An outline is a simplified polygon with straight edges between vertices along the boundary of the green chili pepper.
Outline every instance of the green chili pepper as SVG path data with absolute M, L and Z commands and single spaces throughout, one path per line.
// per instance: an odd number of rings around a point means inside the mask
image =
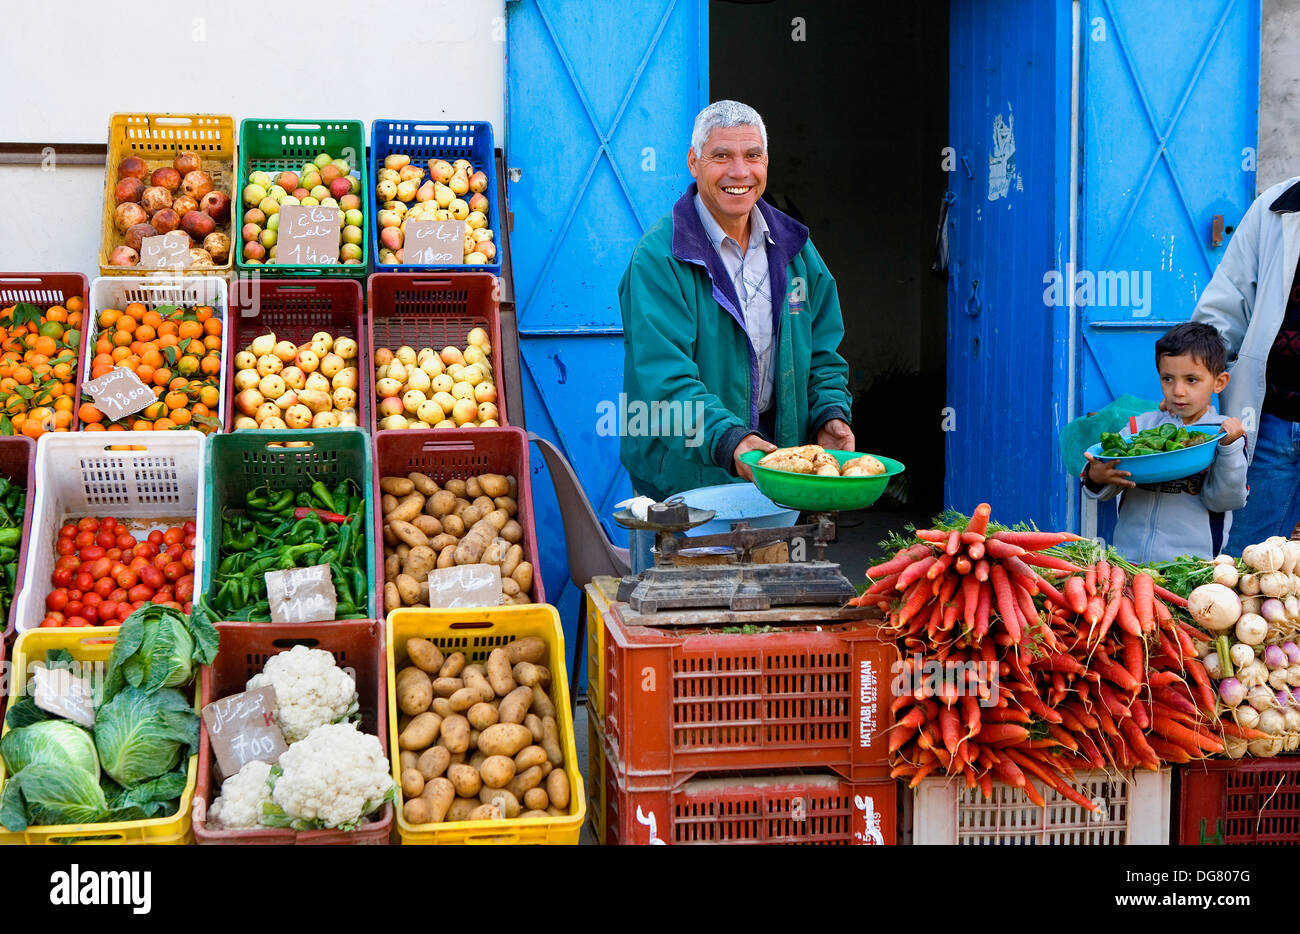
M 266 509 L 270 501 L 270 492 L 267 486 L 263 484 L 249 491 L 245 497 L 245 505 L 251 509 Z
M 295 502 L 298 507 L 309 508 L 313 508 L 313 500 L 311 494 L 307 491 L 302 491 L 297 494 Z
M 312 494 L 322 507 L 332 512 L 338 512 L 332 494 L 326 485 L 321 480 L 314 480 L 311 485 L 310 489 Z
M 17 528 L 0 529 L 0 546 L 4 546 L 11 547 L 19 544 L 21 537 L 21 529 Z
M 352 589 L 357 598 L 356 603 L 368 603 L 368 581 L 365 572 L 361 569 L 354 566 L 349 569 L 352 576 Z
M 350 583 L 348 574 L 336 563 L 331 565 L 333 573 L 335 588 L 339 603 L 343 603 L 354 604 L 355 602 Z

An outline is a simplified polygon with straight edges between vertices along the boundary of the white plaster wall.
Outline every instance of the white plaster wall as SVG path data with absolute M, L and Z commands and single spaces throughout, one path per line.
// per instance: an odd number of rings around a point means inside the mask
M 1263 0 L 1262 7 L 1259 156 L 1257 180 L 1258 190 L 1263 191 L 1277 182 L 1300 174 L 1300 84 L 1300 0 Z

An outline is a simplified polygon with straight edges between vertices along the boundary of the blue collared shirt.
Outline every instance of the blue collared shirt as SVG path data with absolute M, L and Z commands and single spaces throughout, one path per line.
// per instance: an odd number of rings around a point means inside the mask
M 756 357 L 758 372 L 758 412 L 764 412 L 771 406 L 774 388 L 774 359 L 775 353 L 767 245 L 774 242 L 766 221 L 756 205 L 751 209 L 749 247 L 742 253 L 738 241 L 726 234 L 696 192 L 694 203 L 706 233 L 721 259 L 734 287 L 743 312 L 748 336 Z

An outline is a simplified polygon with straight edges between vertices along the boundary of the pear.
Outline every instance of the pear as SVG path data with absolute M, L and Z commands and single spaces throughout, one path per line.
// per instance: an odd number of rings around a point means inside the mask
M 400 183 L 396 186 L 396 199 L 405 202 L 414 200 L 418 185 L 414 180 L 407 180 Z
M 454 219 L 459 220 L 466 220 L 470 213 L 467 203 L 462 199 L 456 197 L 447 207 Z
M 435 181 L 434 190 L 434 197 L 437 204 L 440 208 L 447 208 L 456 198 L 455 192 L 452 189 L 441 183 Z
M 469 179 L 464 173 L 456 173 L 447 184 L 450 189 L 458 196 L 463 196 L 469 192 Z
M 468 160 L 462 159 L 458 159 L 453 162 L 452 165 L 454 171 L 468 176 L 472 168 L 472 164 Z
M 390 379 L 395 380 L 403 384 L 407 383 L 408 373 L 407 367 L 400 360 L 394 360 L 389 366 L 386 376 Z
M 408 345 L 403 345 L 395 351 L 395 358 L 408 367 L 413 366 L 417 363 L 417 351 Z
M 383 181 L 388 180 L 396 184 L 402 180 L 397 170 L 388 168 L 383 168 L 378 171 L 377 176 L 377 181 Z
M 437 183 L 446 183 L 453 175 L 455 171 L 452 165 L 444 160 L 438 159 L 434 159 L 429 161 L 429 174 Z
M 422 203 L 431 201 L 434 197 L 434 183 L 430 180 L 425 180 L 416 193 L 415 197 L 417 201 Z
M 405 166 L 410 164 L 411 160 L 408 155 L 398 154 L 390 154 L 384 158 L 384 169 L 398 170 Z
M 407 374 L 406 385 L 408 389 L 412 389 L 427 393 L 431 387 L 431 377 L 425 370 L 419 367 L 415 367 L 407 370 Z

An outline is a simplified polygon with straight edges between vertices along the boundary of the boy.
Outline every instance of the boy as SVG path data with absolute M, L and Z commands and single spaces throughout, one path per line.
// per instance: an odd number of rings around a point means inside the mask
M 1160 411 L 1145 413 L 1136 419 L 1138 431 L 1168 423 L 1180 426 L 1216 426 L 1225 433 L 1210 467 L 1196 475 L 1172 482 L 1138 485 L 1129 479 L 1129 472 L 1116 469 L 1117 461 L 1103 462 L 1090 455 L 1082 477 L 1086 495 L 1104 501 L 1122 492 L 1113 545 L 1120 554 L 1136 563 L 1170 560 L 1185 553 L 1211 559 L 1224 548 L 1233 510 L 1243 508 L 1247 497 L 1244 428 L 1239 420 L 1221 416 L 1211 408 L 1212 396 L 1227 387 L 1230 377 L 1226 369 L 1226 348 L 1216 329 L 1201 323 L 1183 323 L 1172 328 L 1156 344 L 1156 361 L 1164 399 Z

